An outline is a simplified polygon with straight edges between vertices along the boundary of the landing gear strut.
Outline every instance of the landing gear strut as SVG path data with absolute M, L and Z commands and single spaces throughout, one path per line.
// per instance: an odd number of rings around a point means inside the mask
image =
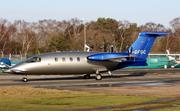
M 96 72 L 96 77 L 95 75 L 96 80 L 101 80 L 102 78 L 102 77 L 98 70 Z
M 26 76 L 22 78 L 23 83 L 24 82 L 27 82 L 28 81 L 27 76 L 26 74 Z
M 84 74 L 84 79 L 90 79 L 90 74 L 86 74 L 85 76 Z

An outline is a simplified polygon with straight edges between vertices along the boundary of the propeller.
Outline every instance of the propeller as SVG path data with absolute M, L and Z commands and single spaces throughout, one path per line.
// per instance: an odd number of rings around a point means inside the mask
M 128 51 L 130 57 L 130 55 L 131 55 L 133 50 L 133 46 L 130 47 L 132 48 Z
M 133 57 L 131 58 L 131 55 L 133 51 L 133 47 L 132 45 L 130 50 L 128 50 L 129 56 L 129 60 L 132 59 Z M 134 62 L 135 62 L 135 58 L 134 57 Z

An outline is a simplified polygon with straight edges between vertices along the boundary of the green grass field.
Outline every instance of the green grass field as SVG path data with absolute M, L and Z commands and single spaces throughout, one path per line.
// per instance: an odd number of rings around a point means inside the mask
M 19 111 L 17 110 L 26 111 L 55 111 L 76 109 L 97 108 L 92 110 L 101 110 L 96 107 L 104 107 L 104 111 L 123 110 L 129 110 L 148 107 L 166 106 L 168 105 L 172 106 L 174 104 L 180 104 L 180 101 L 176 101 L 160 104 L 141 104 L 154 100 L 162 99 L 162 97 L 157 97 L 137 96 L 127 96 L 111 94 L 95 93 L 80 92 L 64 90 L 46 89 L 41 89 L 25 87 L 0 87 L 0 111 Z M 180 107 L 169 107 L 165 109 L 170 111 L 174 110 L 180 110 Z M 107 108 L 105 107 L 109 106 L 112 108 Z M 113 106 L 117 106 L 114 109 Z M 162 111 L 164 110 L 163 108 Z

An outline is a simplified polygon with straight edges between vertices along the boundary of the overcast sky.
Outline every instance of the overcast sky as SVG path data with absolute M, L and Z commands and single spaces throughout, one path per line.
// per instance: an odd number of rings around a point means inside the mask
M 72 18 L 82 19 L 83 18 L 88 18 L 88 21 L 96 21 L 99 17 L 112 18 L 118 20 L 116 21 L 123 20 L 127 20 L 132 23 L 137 23 L 139 27 L 139 25 L 143 25 L 148 22 L 160 23 L 166 27 L 166 28 L 170 27 L 169 22 L 175 18 L 180 17 L 180 0 L 0 0 L 0 18 L 6 19 L 11 22 L 14 22 L 14 20 L 24 20 L 28 22 L 38 22 L 38 20 L 49 19 L 54 19 L 60 21 L 65 20 L 69 20 Z

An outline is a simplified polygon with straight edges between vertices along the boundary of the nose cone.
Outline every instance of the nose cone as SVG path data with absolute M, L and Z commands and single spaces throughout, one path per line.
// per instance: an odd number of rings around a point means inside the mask
M 4 70 L 5 73 L 18 74 L 22 74 L 23 71 L 15 68 L 11 68 L 7 69 L 5 72 Z
M 8 69 L 4 72 L 7 73 L 18 74 L 22 74 L 24 72 L 21 70 L 12 69 Z
M 9 69 L 8 69 L 3 72 L 7 73 L 11 73 L 13 72 Z

